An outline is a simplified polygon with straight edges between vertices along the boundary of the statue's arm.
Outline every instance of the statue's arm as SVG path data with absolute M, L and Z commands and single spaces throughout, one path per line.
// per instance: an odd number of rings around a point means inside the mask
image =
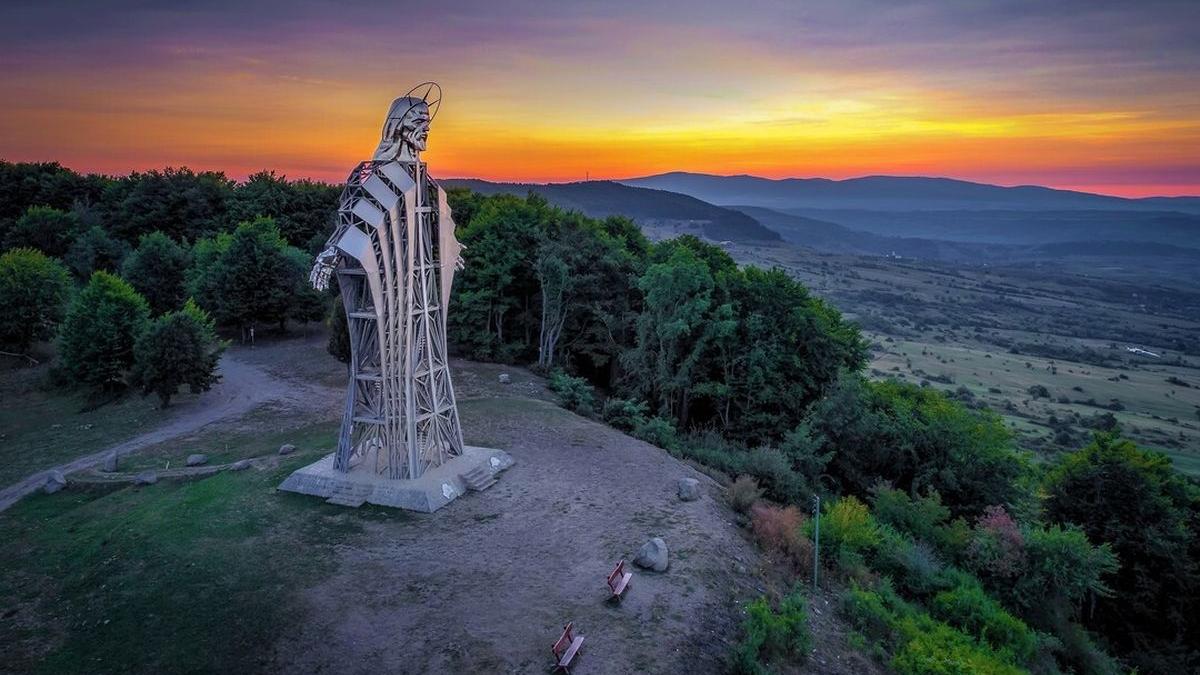
M 338 224 L 334 231 L 327 240 L 325 248 L 315 259 L 309 278 L 311 286 L 319 291 L 325 291 L 328 287 L 330 278 L 340 261 L 341 253 L 336 244 L 341 240 L 346 228 L 341 224 L 343 219 L 334 217 Z M 349 197 L 350 186 L 346 186 L 339 198 L 339 210 L 345 208 Z

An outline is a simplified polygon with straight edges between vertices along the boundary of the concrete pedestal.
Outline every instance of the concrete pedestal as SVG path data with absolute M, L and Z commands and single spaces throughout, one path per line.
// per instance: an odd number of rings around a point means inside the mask
M 332 503 L 355 507 L 367 503 L 429 513 L 434 512 L 468 491 L 469 487 L 465 475 L 473 472 L 477 475 L 486 472 L 493 476 L 510 467 L 515 461 L 506 452 L 495 449 L 466 446 L 461 455 L 413 480 L 394 480 L 360 467 L 344 473 L 333 469 L 334 454 L 330 454 L 314 463 L 293 472 L 277 489 L 321 497 Z

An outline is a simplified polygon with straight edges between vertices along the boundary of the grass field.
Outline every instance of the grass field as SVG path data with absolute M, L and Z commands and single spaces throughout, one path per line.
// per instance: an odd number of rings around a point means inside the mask
M 821 255 L 792 246 L 732 246 L 730 252 L 739 262 L 782 267 L 859 323 L 872 344 L 870 376 L 895 378 L 940 388 L 969 405 L 999 412 L 1022 446 L 1043 458 L 1084 445 L 1101 415 L 1112 414 L 1124 433 L 1142 445 L 1168 454 L 1180 470 L 1200 476 L 1200 288 L 1187 278 L 1169 279 L 1135 267 L 1091 267 L 1070 261 L 1054 267 L 1000 267 L 955 265 L 878 257 Z M 1126 348 L 1137 345 L 1161 354 L 1162 358 L 1132 356 Z
M 126 440 L 155 427 L 172 417 L 174 410 L 159 410 L 156 399 L 127 394 L 116 400 L 97 407 L 84 396 L 52 388 L 46 383 L 48 368 L 42 367 L 0 370 L 0 485 L 6 485 L 35 472 Z M 185 393 L 179 400 L 187 400 Z
M 126 487 L 109 492 L 72 490 L 55 495 L 33 495 L 0 516 L 0 532 L 8 543 L 0 549 L 0 597 L 5 598 L 0 643 L 6 645 L 4 668 L 16 672 L 59 673 L 138 672 L 245 672 L 259 668 L 266 648 L 297 619 L 293 593 L 328 572 L 330 547 L 354 538 L 364 520 L 405 517 L 400 512 L 369 509 L 350 511 L 292 494 L 276 494 L 275 487 L 290 471 L 314 459 L 319 450 L 295 454 L 273 471 L 226 472 L 191 483 L 164 482 L 145 488 Z M 255 454 L 256 447 L 241 447 L 241 454 Z

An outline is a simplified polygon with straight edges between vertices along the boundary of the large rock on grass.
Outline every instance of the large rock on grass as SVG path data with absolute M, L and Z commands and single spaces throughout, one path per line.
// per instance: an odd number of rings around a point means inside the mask
M 657 572 L 662 572 L 667 570 L 669 563 L 667 546 L 662 538 L 656 536 L 644 544 L 639 550 L 633 561 L 637 566 Z
M 158 480 L 157 472 L 153 470 L 148 470 L 138 473 L 135 477 L 134 481 L 136 485 L 142 486 L 155 484 Z
M 110 452 L 105 457 L 102 463 L 101 471 L 107 473 L 113 473 L 118 471 L 119 465 L 119 458 L 116 452 Z
M 292 444 L 284 444 L 279 448 L 278 455 L 290 455 L 296 451 L 296 446 Z
M 241 471 L 250 468 L 251 464 L 250 459 L 241 459 L 236 461 L 231 464 L 230 469 L 234 471 Z
M 694 501 L 700 498 L 700 481 L 694 478 L 683 478 L 678 481 L 677 492 L 679 499 L 683 501 Z
M 186 460 L 186 466 L 192 467 L 197 466 L 201 466 L 207 463 L 208 460 L 207 455 L 200 453 L 189 454 Z
M 61 490 L 67 486 L 67 480 L 61 471 L 53 470 L 48 473 L 43 489 L 46 494 L 53 494 Z

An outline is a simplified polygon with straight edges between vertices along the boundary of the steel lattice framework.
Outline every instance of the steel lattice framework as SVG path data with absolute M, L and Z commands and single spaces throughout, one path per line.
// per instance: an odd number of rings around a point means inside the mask
M 461 249 L 444 193 L 428 175 L 418 153 L 425 149 L 429 125 L 440 103 L 441 92 L 435 83 L 424 83 L 392 103 L 374 159 L 359 164 L 351 173 L 340 199 L 337 226 L 310 274 L 314 288 L 325 289 L 331 276 L 336 273 L 347 318 L 351 349 L 350 380 L 333 468 L 345 472 L 360 465 L 393 479 L 412 479 L 462 453 L 463 441 L 446 354 L 446 308 Z

